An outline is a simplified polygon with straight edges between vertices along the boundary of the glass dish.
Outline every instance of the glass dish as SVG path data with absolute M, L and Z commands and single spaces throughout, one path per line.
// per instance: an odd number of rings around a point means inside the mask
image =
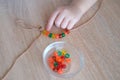
M 75 47 L 68 43 L 63 41 L 58 41 L 60 42 L 56 42 L 52 43 L 46 47 L 43 53 L 43 61 L 45 68 L 49 74 L 56 76 L 56 77 L 67 78 L 73 77 L 75 75 L 80 72 L 81 68 L 82 69 L 84 65 L 84 57 L 81 51 L 76 49 Z M 48 63 L 48 59 L 51 54 L 56 50 L 62 50 L 62 49 L 66 50 L 68 54 L 69 53 L 70 54 L 71 62 L 68 66 L 63 74 L 59 74 L 55 72 L 49 67 Z

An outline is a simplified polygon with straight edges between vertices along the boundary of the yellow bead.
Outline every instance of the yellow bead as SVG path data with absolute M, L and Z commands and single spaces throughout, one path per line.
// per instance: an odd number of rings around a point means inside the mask
M 55 34 L 54 35 L 53 33 L 52 38 L 55 39 Z
M 47 31 L 45 30 L 44 30 L 41 32 L 45 35 Z
M 62 55 L 64 55 L 68 52 L 65 50 L 60 51 L 62 52 Z
M 49 31 L 45 30 L 43 30 L 42 33 L 47 36 L 50 34 Z

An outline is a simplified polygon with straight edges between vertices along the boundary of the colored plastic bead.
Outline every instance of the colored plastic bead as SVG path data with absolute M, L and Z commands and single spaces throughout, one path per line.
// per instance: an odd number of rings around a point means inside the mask
M 55 34 L 52 34 L 52 38 L 55 39 Z
M 58 71 L 57 68 L 53 68 L 53 71 L 57 72 Z
M 53 64 L 49 64 L 50 68 L 53 69 L 54 68 Z
M 62 38 L 62 34 L 59 34 L 59 38 Z
M 58 51 L 58 55 L 61 56 L 62 54 L 62 52 L 60 51 Z
M 62 54 L 63 56 L 67 53 L 66 50 L 62 50 Z
M 58 39 L 59 39 L 59 34 L 55 34 L 55 38 Z
M 71 57 L 70 56 L 70 54 L 66 53 L 65 56 L 67 58 Z
M 67 67 L 67 63 L 68 65 L 71 61 L 70 57 L 69 59 L 70 55 L 71 54 L 68 54 L 66 50 L 56 50 L 58 51 L 54 51 L 52 55 L 48 58 L 48 62 L 49 66 L 51 69 L 59 74 L 61 74 L 65 71 L 63 70 Z M 64 55 L 61 54 L 65 53 L 64 54 Z
M 48 36 L 49 34 L 49 32 L 45 32 L 47 33 L 44 35 Z
M 61 37 L 65 37 L 65 33 L 60 34 L 63 36 Z
M 61 56 L 61 59 L 65 59 L 65 56 Z
M 61 52 L 63 53 L 67 53 L 67 51 L 63 49 L 62 50 Z
M 59 74 L 62 74 L 63 72 L 62 68 L 61 70 L 60 68 L 58 71 Z
M 70 31 L 66 29 L 64 32 L 66 35 L 70 33 Z
M 58 65 L 61 65 L 62 63 L 63 62 L 58 62 Z
M 51 57 L 53 58 L 51 59 L 56 60 L 56 57 L 54 56 Z
M 58 63 L 56 62 L 54 62 L 54 66 L 57 67 L 58 65 Z
M 70 58 L 66 58 L 65 60 L 68 64 L 69 62 L 70 64 L 71 60 Z
M 62 64 L 61 66 L 64 70 L 66 68 L 66 64 Z
M 42 33 L 47 36 L 49 35 L 49 32 L 47 30 L 43 30 Z
M 56 66 L 57 70 L 61 69 L 61 66 L 58 64 L 57 68 Z
M 60 57 L 56 57 L 56 60 L 57 62 L 61 62 L 62 60 Z
M 58 54 L 55 50 L 54 55 L 54 56 L 58 56 Z
M 46 30 L 43 30 L 42 33 L 45 34 L 46 34 Z
M 50 57 L 48 60 L 49 63 L 53 63 L 55 61 Z
M 51 32 L 48 36 L 51 38 L 52 38 L 52 34 Z

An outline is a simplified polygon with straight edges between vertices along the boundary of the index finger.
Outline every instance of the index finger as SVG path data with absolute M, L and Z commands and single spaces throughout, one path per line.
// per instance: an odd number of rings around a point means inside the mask
M 61 9 L 57 10 L 51 15 L 49 20 L 48 21 L 46 28 L 48 31 L 51 29 L 54 23 L 56 18 L 60 12 L 62 10 L 59 10 Z

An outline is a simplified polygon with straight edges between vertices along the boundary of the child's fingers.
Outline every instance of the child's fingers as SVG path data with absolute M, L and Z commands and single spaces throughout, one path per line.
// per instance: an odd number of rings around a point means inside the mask
M 60 12 L 61 10 L 60 9 L 58 10 L 53 13 L 48 21 L 46 28 L 48 31 L 51 29 L 54 23 L 56 18 Z
M 64 18 L 63 22 L 61 24 L 61 28 L 63 28 L 63 29 L 67 28 L 68 22 L 69 24 L 69 19 Z
M 76 22 L 75 20 L 71 20 L 68 24 L 67 28 L 68 30 L 72 29 Z
M 65 16 L 66 15 L 61 12 L 58 16 L 55 21 L 55 25 L 58 27 L 60 27 L 61 24 Z

